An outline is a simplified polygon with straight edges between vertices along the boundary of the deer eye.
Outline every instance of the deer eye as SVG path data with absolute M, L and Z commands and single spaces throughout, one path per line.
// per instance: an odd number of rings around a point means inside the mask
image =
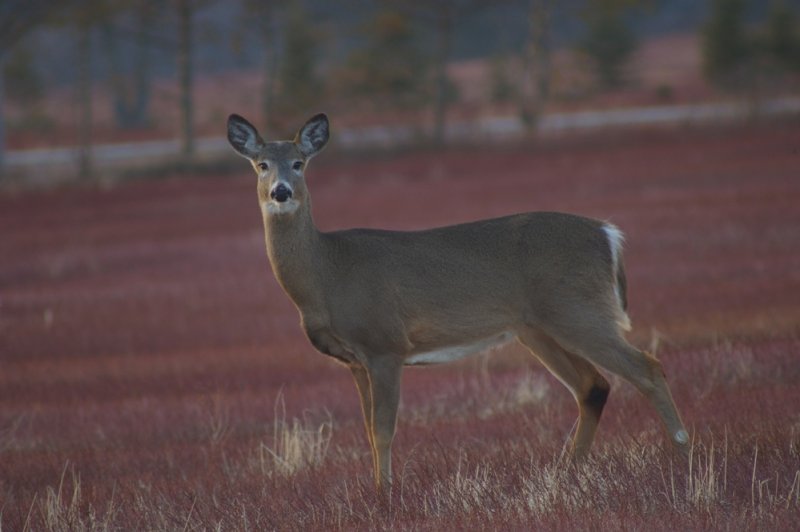
M 262 162 L 258 163 L 258 168 L 263 171 L 266 171 L 269 167 L 269 165 L 265 162 Z
M 298 171 L 299 171 L 303 168 L 303 164 L 302 161 L 295 161 L 292 166 L 293 170 Z

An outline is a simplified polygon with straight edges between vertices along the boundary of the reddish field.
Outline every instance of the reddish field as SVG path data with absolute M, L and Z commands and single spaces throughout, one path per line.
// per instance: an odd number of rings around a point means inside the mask
M 411 229 L 530 210 L 564 210 L 611 220 L 626 231 L 632 341 L 657 351 L 693 439 L 691 460 L 672 455 L 653 411 L 629 384 L 615 380 L 591 459 L 577 467 L 566 464 L 560 454 L 578 410 L 568 392 L 519 347 L 451 366 L 406 371 L 394 459 L 397 481 L 389 500 L 378 498 L 372 490 L 369 453 L 349 372 L 313 351 L 301 333 L 296 313 L 273 279 L 266 259 L 254 180 L 243 160 L 241 176 L 129 183 L 106 190 L 69 189 L 0 196 L 0 530 L 339 529 L 796 529 L 800 504 L 800 123 L 786 123 L 762 128 L 627 133 L 509 146 L 352 159 L 330 152 L 319 156 L 308 173 L 317 222 L 322 229 L 361 226 Z

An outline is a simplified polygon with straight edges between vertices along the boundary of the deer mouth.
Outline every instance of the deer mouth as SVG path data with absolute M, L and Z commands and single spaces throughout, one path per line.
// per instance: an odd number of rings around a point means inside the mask
M 282 215 L 294 213 L 299 208 L 300 202 L 290 197 L 280 201 L 273 199 L 262 202 L 262 209 L 265 215 Z

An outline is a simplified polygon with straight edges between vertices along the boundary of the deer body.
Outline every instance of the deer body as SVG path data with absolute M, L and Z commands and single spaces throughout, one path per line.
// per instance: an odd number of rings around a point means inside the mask
M 341 358 L 343 352 L 355 355 L 383 350 L 409 364 L 424 363 L 426 353 L 484 342 L 492 338 L 511 340 L 505 336 L 521 327 L 543 325 L 569 303 L 557 286 L 568 285 L 578 292 L 603 292 L 613 297 L 612 253 L 602 223 L 560 213 L 532 213 L 417 232 L 401 232 L 360 229 L 328 233 L 318 232 L 308 219 L 309 245 L 288 254 L 269 253 L 275 275 L 300 312 L 307 334 L 316 347 L 321 338 L 338 340 L 332 355 Z M 299 239 L 292 225 L 270 222 L 267 217 L 268 250 L 283 249 Z M 513 271 L 497 271 L 497 257 L 502 257 L 518 266 Z M 598 261 L 609 276 L 594 276 Z M 610 300 L 607 311 L 614 312 L 615 302 Z M 540 238 L 547 233 L 551 239 Z
M 319 114 L 302 128 L 293 142 L 264 143 L 253 126 L 237 115 L 230 116 L 228 138 L 235 149 L 250 160 L 259 174 L 258 191 L 264 222 L 267 252 L 276 278 L 297 307 L 305 333 L 315 348 L 349 366 L 358 388 L 373 458 L 376 483 L 380 486 L 391 481 L 390 447 L 394 436 L 402 366 L 446 363 L 518 338 L 570 389 L 579 404 L 580 418 L 572 449 L 578 458 L 588 452 L 610 386 L 594 365 L 600 366 L 629 380 L 653 403 L 676 444 L 683 447 L 689 439 L 673 403 L 658 361 L 627 344 L 621 332 L 630 328 L 625 309 L 625 279 L 621 256 L 622 235 L 616 227 L 606 223 L 569 214 L 547 212 L 522 214 L 414 232 L 356 229 L 325 233 L 316 229 L 303 173 L 306 162 L 323 148 L 328 138 L 328 120 Z

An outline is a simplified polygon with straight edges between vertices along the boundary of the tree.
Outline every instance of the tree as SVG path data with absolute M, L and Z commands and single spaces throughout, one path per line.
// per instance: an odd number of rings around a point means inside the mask
M 279 69 L 281 82 L 280 99 L 282 109 L 290 114 L 301 112 L 306 112 L 308 108 L 316 103 L 323 88 L 323 83 L 317 78 L 316 67 L 318 52 L 318 35 L 316 30 L 299 1 L 295 0 L 289 7 L 287 16 L 283 59 Z
M 150 100 L 150 48 L 152 44 L 152 30 L 158 6 L 156 0 L 128 0 L 121 2 L 117 0 L 118 14 L 126 15 L 132 12 L 135 26 L 133 31 L 124 32 L 119 24 L 111 15 L 102 24 L 103 47 L 108 59 L 113 110 L 116 124 L 123 129 L 142 127 L 148 123 L 147 110 Z M 129 74 L 122 68 L 124 64 L 119 45 L 120 39 L 126 37 L 132 39 L 134 44 L 133 72 Z
M 721 87 L 736 88 L 745 82 L 743 74 L 744 67 L 750 56 L 750 47 L 745 30 L 744 21 L 744 0 L 713 0 L 710 19 L 703 31 L 703 50 L 704 70 L 707 77 L 715 84 Z
M 544 106 L 549 98 L 551 89 L 552 66 L 551 51 L 552 47 L 551 36 L 551 28 L 553 4 L 553 0 L 528 0 L 528 36 L 523 56 L 522 85 L 520 93 L 520 115 L 525 126 L 531 129 L 536 124 Z
M 383 103 L 389 102 L 401 106 L 417 103 L 424 92 L 425 76 L 427 65 L 424 57 L 418 48 L 416 36 L 407 14 L 392 10 L 380 11 L 367 25 L 362 32 L 366 41 L 365 45 L 352 53 L 348 60 L 349 88 L 354 94 L 376 97 Z
M 178 18 L 178 42 L 177 61 L 180 97 L 181 153 L 185 159 L 190 159 L 194 154 L 193 84 L 193 19 L 195 7 L 193 0 L 176 0 L 176 10 Z
M 91 179 L 94 173 L 92 158 L 92 83 L 93 79 L 92 70 L 93 55 L 92 36 L 94 29 L 110 18 L 114 8 L 110 0 L 84 0 L 75 2 L 70 11 L 65 13 L 66 17 L 65 22 L 72 25 L 75 32 L 77 57 L 76 62 L 77 82 L 78 132 L 79 143 L 78 162 L 78 171 L 80 179 Z
M 46 21 L 49 17 L 57 13 L 65 7 L 69 6 L 71 2 L 61 2 L 55 3 L 50 0 L 3 0 L 0 4 L 0 52 L 5 52 L 11 49 L 14 45 L 25 37 L 32 29 Z
M 69 27 L 74 33 L 75 41 L 76 103 L 78 122 L 78 168 L 80 179 L 90 179 L 94 172 L 92 157 L 93 127 L 92 91 L 94 78 L 93 66 L 98 47 L 94 46 L 98 28 L 108 31 L 115 16 L 132 5 L 142 6 L 142 3 L 122 0 L 74 0 L 60 5 L 64 10 L 48 12 L 48 22 L 58 26 Z M 112 67 L 112 77 L 115 72 Z
M 442 146 L 445 142 L 446 115 L 448 100 L 448 89 L 450 82 L 448 78 L 446 69 L 451 55 L 452 37 L 461 2 L 457 0 L 443 0 L 431 2 L 435 10 L 433 15 L 436 32 L 435 77 L 434 133 L 433 138 L 435 144 Z
M 4 82 L 3 78 L 4 68 L 9 51 L 31 31 L 38 25 L 46 21 L 48 17 L 62 9 L 68 3 L 64 2 L 54 5 L 48 0 L 3 0 L 0 4 L 0 175 L 4 173 L 5 163 L 5 119 L 3 111 L 4 105 Z
M 282 35 L 281 31 L 283 18 L 280 2 L 273 0 L 245 0 L 242 6 L 242 27 L 252 29 L 254 34 L 261 43 L 264 58 L 262 64 L 264 80 L 261 91 L 262 135 L 268 137 L 273 126 L 278 72 L 280 64 L 280 54 Z M 237 34 L 236 39 L 240 38 Z
M 582 15 L 587 26 L 586 34 L 580 43 L 580 47 L 588 56 L 592 62 L 596 77 L 602 88 L 611 88 L 619 86 L 623 81 L 623 68 L 635 50 L 637 45 L 635 35 L 623 18 L 627 9 L 637 4 L 636 0 L 596 0 L 589 3 Z
M 77 63 L 78 79 L 79 134 L 80 143 L 79 154 L 79 176 L 83 179 L 89 179 L 92 174 L 92 102 L 91 93 L 92 79 L 91 68 L 92 54 L 91 37 L 92 21 L 89 13 L 83 13 L 79 18 L 77 29 L 77 43 L 78 59 Z
M 469 13 L 473 14 L 478 10 L 490 7 L 492 3 L 486 0 L 423 0 L 412 2 L 404 2 L 400 0 L 395 0 L 392 5 L 427 24 L 433 30 L 434 36 L 433 68 L 434 82 L 434 115 L 433 142 L 437 145 L 443 145 L 445 141 L 446 120 L 447 108 L 453 94 L 453 86 L 447 75 L 447 65 L 451 57 L 451 50 L 454 31 L 463 16 Z
M 749 104 L 749 119 L 755 119 L 759 116 L 762 98 L 771 91 L 779 87 L 787 72 L 800 68 L 800 43 L 794 13 L 782 0 L 773 1 L 765 25 L 747 28 L 745 24 L 745 0 L 714 0 L 709 21 L 703 31 L 703 50 L 704 70 L 708 79 L 720 89 L 737 92 L 746 96 Z
M 18 46 L 8 53 L 2 75 L 6 82 L 5 93 L 6 98 L 24 106 L 30 106 L 36 104 L 42 97 L 44 92 L 43 81 L 34 66 L 35 57 L 30 48 L 25 46 Z
M 796 14 L 783 0 L 774 0 L 771 6 L 768 17 L 765 42 L 765 50 L 779 65 L 788 70 L 800 70 L 800 35 L 798 28 Z
M 510 63 L 508 56 L 495 55 L 489 59 L 489 67 L 490 97 L 492 102 L 498 103 L 502 103 L 510 101 L 517 95 L 516 87 L 509 75 Z

